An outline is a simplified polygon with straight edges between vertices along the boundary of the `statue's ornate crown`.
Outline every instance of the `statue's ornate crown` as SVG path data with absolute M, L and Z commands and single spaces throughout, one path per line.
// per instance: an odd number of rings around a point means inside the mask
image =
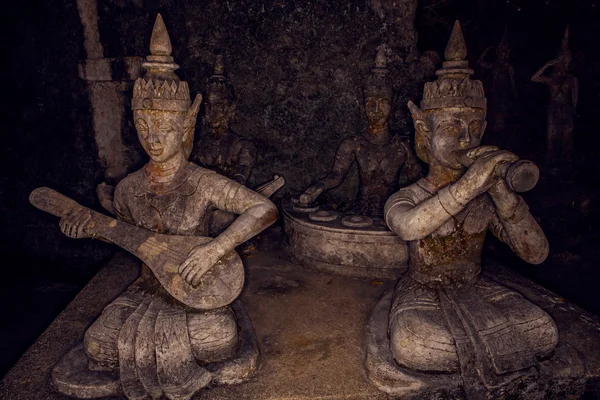
M 435 73 L 439 78 L 433 82 L 429 82 L 425 83 L 423 98 L 419 106 L 423 110 L 452 107 L 462 107 L 487 108 L 486 100 L 483 88 L 482 82 L 477 80 L 471 80 L 470 77 L 474 71 L 468 68 L 467 54 L 466 47 L 459 22 L 456 21 L 450 38 L 446 48 L 445 55 L 446 61 L 443 62 L 443 67 Z
M 179 66 L 173 62 L 171 42 L 162 17 L 158 13 L 153 29 L 150 45 L 150 51 L 151 55 L 147 56 L 146 61 L 142 65 L 147 71 L 145 76 L 137 79 L 134 86 L 132 105 L 133 110 L 147 109 L 186 112 L 191 106 L 189 88 L 187 82 L 181 81 L 174 72 Z
M 375 66 L 371 71 L 364 88 L 364 97 L 381 96 L 391 98 L 393 93 L 391 80 L 389 76 L 389 70 L 387 67 L 387 59 L 385 53 L 385 45 L 380 45 L 375 60 Z
M 234 88 L 226 74 L 224 60 L 223 56 L 219 54 L 216 56 L 213 74 L 209 79 L 207 83 L 207 97 L 210 99 L 226 99 L 233 102 L 236 98 Z

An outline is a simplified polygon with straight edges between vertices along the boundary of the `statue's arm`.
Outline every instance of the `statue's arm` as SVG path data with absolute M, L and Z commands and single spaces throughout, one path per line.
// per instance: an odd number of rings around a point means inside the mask
M 233 179 L 240 183 L 245 185 L 249 178 L 256 160 L 257 155 L 257 151 L 255 145 L 250 141 L 246 140 L 242 141 L 240 151 L 238 157 L 236 169 L 233 176 Z
M 485 61 L 485 57 L 486 57 L 488 53 L 494 46 L 489 46 L 491 47 L 486 48 L 479 58 L 478 60 L 478 64 L 483 68 L 488 68 L 489 70 L 492 66 L 492 63 Z
M 216 174 L 209 174 L 204 177 L 212 182 L 205 182 L 202 186 L 209 184 L 212 188 L 209 201 L 216 208 L 239 215 L 229 227 L 213 240 L 219 245 L 225 254 L 256 235 L 275 222 L 278 214 L 276 206 L 265 197 L 236 182 Z
M 546 69 L 555 64 L 559 61 L 557 60 L 552 60 L 548 62 L 544 65 L 544 66 L 534 73 L 534 74 L 531 78 L 532 81 L 537 83 L 541 83 L 549 85 L 552 81 L 552 79 L 543 75 L 546 70 Z
M 352 139 L 345 139 L 340 145 L 336 153 L 332 169 L 326 177 L 320 181 L 324 186 L 324 190 L 328 190 L 336 187 L 341 184 L 348 173 L 355 159 L 354 142 Z
M 410 182 L 413 182 L 417 180 L 421 177 L 422 170 L 421 165 L 412 147 L 405 142 L 401 143 L 404 148 L 406 157 L 404 167 L 406 175 Z
M 578 100 L 579 84 L 577 78 L 573 77 L 572 94 L 572 100 L 573 108 L 575 111 L 577 106 Z
M 492 146 L 482 146 L 469 150 L 467 157 L 475 159 L 475 161 L 461 178 L 454 183 L 443 188 L 427 199 L 421 202 L 411 201 L 411 195 L 406 196 L 413 190 L 414 185 L 402 189 L 397 193 L 391 196 L 386 203 L 384 211 L 385 219 L 388 226 L 404 240 L 408 241 L 423 239 L 434 231 L 451 217 L 459 213 L 469 202 L 485 192 L 498 180 L 495 170 L 499 163 L 516 161 L 517 157 L 510 152 L 499 150 Z
M 457 213 L 464 207 L 459 205 L 454 199 L 447 198 L 453 196 L 449 193 L 448 188 L 443 189 L 433 196 L 421 202 L 417 202 L 414 197 L 410 194 L 410 186 L 397 192 L 388 199 L 384 208 L 384 214 L 387 225 L 402 239 L 406 241 L 418 240 L 424 238 L 429 235 L 455 214 Z
M 211 241 L 192 250 L 185 261 L 179 267 L 179 273 L 190 284 L 197 285 L 204 275 L 208 271 L 217 263 L 219 259 L 269 226 L 277 220 L 277 209 L 273 203 L 263 196 L 247 188 L 239 183 L 217 174 L 206 174 L 200 180 L 199 187 L 203 188 L 202 195 L 207 196 L 211 206 L 239 215 L 224 231 Z
M 114 190 L 114 195 L 112 203 L 112 208 L 116 217 L 118 219 L 131 224 L 136 224 L 133 220 L 132 215 L 128 206 L 127 197 L 132 195 L 130 194 L 125 181 L 121 181 Z
M 512 93 L 514 97 L 518 97 L 518 94 L 516 86 L 515 77 L 515 71 L 512 65 L 509 65 L 509 75 Z
M 549 250 L 549 244 L 541 228 L 530 213 L 526 204 L 522 198 L 509 189 L 504 180 L 499 180 L 498 183 L 491 187 L 488 192 L 493 200 L 496 209 L 489 226 L 493 234 L 502 241 L 508 244 L 515 253 L 524 260 L 532 264 L 539 264 L 547 258 Z

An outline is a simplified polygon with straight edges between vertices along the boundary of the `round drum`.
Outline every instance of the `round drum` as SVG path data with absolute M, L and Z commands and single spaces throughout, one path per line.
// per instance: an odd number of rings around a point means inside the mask
M 283 201 L 285 236 L 288 252 L 305 266 L 324 272 L 348 276 L 382 279 L 396 279 L 407 270 L 408 251 L 406 243 L 388 228 L 381 218 L 353 215 L 345 215 L 334 210 L 321 208 L 311 212 L 298 211 L 292 201 L 288 198 Z

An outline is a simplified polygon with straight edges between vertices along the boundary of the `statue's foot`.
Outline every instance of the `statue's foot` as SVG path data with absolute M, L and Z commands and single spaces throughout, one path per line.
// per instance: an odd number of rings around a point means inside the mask
M 108 396 L 114 396 L 120 392 L 120 382 L 117 373 L 113 372 L 99 371 L 93 371 L 88 368 L 88 357 L 85 352 L 81 342 L 76 347 L 69 351 L 60 361 L 53 370 L 51 379 L 53 385 L 56 390 L 69 396 L 80 398 L 96 398 Z
M 118 372 L 98 371 L 90 370 L 88 357 L 81 342 L 63 357 L 53 370 L 51 379 L 53 385 L 56 390 L 68 396 L 85 399 L 115 396 L 121 394 L 121 385 Z M 238 350 L 234 356 L 226 360 L 205 365 L 203 366 L 212 373 L 212 379 L 208 386 L 238 384 L 248 380 L 257 372 L 259 365 L 259 352 L 257 339 L 251 321 L 243 304 L 238 300 L 231 304 L 236 316 L 237 322 L 240 329 Z

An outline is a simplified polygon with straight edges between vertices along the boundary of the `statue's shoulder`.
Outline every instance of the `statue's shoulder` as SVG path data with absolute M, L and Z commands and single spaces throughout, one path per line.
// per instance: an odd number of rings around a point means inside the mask
M 218 176 L 218 174 L 214 171 L 200 166 L 192 162 L 191 161 L 188 165 L 189 172 L 189 176 L 187 180 L 190 182 L 199 182 L 202 178 L 206 177 L 210 179 L 210 178 L 214 176 Z
M 142 180 L 146 178 L 143 168 L 142 168 L 130 174 L 129 174 L 119 182 L 116 186 L 115 190 L 118 190 L 122 192 L 130 190 L 134 188 L 142 185 Z
M 354 149 L 358 148 L 367 143 L 366 139 L 361 135 L 352 135 L 345 138 L 344 138 L 340 144 L 339 148 Z

